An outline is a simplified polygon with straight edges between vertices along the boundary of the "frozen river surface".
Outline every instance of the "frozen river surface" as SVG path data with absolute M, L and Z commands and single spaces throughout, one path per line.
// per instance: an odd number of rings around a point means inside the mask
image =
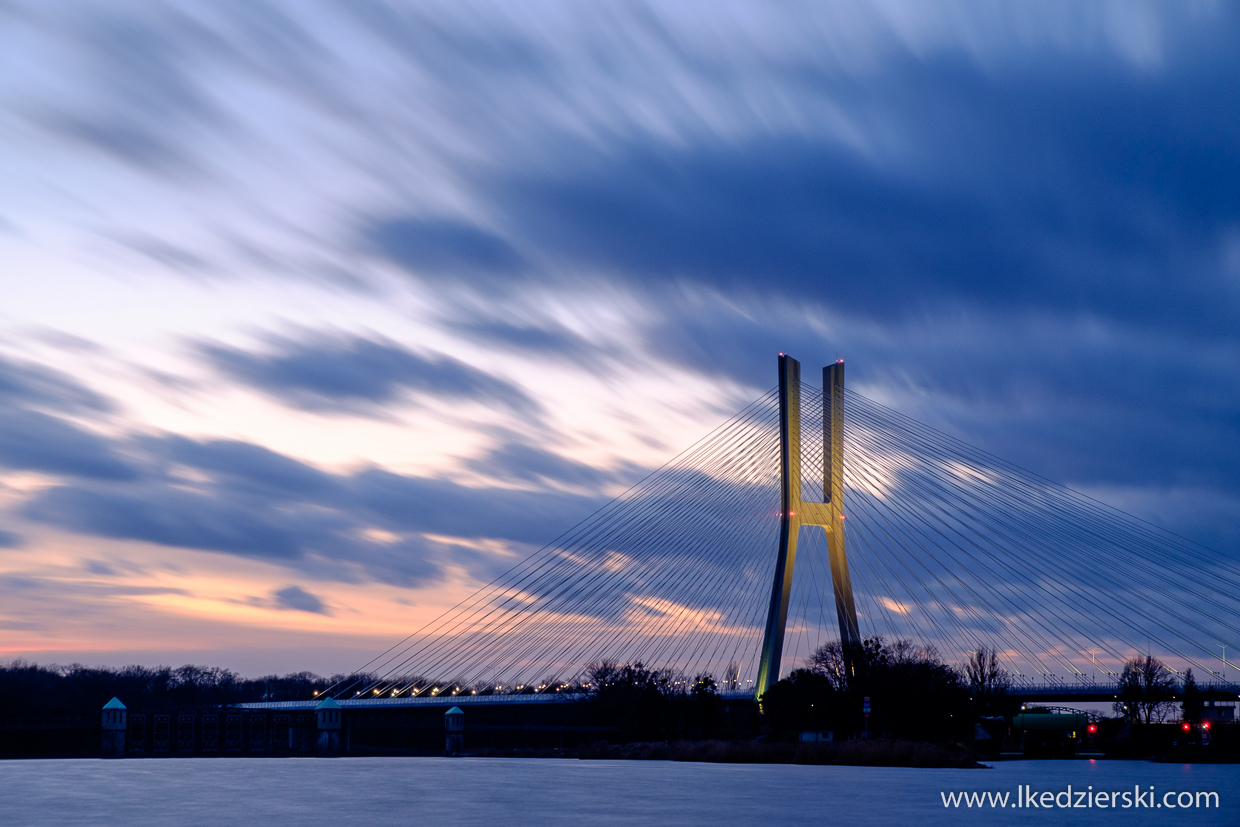
M 988 770 L 951 770 L 520 759 L 354 758 L 337 760 L 269 759 L 56 760 L 0 762 L 0 825 L 212 825 L 240 823 L 293 825 L 618 824 L 735 825 L 787 824 L 1000 825 L 1240 825 L 1240 766 L 1162 765 L 1140 762 L 1003 762 Z M 1087 800 L 1075 792 L 1132 791 L 1139 785 L 1142 805 L 1116 809 L 1084 806 Z M 944 807 L 944 793 L 1008 792 L 1007 807 Z M 1064 803 L 1069 784 L 1077 807 L 1015 808 L 1017 786 L 1036 794 L 1051 793 Z M 1156 806 L 1199 799 L 1197 792 L 1216 792 L 1219 806 L 1176 808 Z

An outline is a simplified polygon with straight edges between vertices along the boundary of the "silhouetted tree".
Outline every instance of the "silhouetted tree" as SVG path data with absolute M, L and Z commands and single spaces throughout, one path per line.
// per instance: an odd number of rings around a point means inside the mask
M 898 639 L 889 644 L 883 636 L 878 635 L 861 640 L 861 662 L 858 666 L 862 675 L 868 675 L 875 670 L 881 670 L 893 664 L 906 664 L 928 657 L 935 660 L 933 651 L 918 647 L 910 640 Z M 842 643 L 837 640 L 831 640 L 817 648 L 806 661 L 810 670 L 828 679 L 836 690 L 841 691 L 848 689 Z
M 889 646 L 882 645 L 881 638 L 873 649 L 873 656 L 867 654 L 867 677 L 865 693 L 871 696 L 873 713 L 870 730 L 897 737 L 931 741 L 953 741 L 967 734 L 972 722 L 968 691 L 958 671 L 942 662 L 933 647 L 918 647 L 899 641 Z
M 1194 724 L 1199 724 L 1203 715 L 1204 703 L 1198 686 L 1191 668 L 1188 668 L 1184 674 L 1182 690 L 1181 711 L 1184 720 Z
M 971 721 L 967 691 L 958 672 L 941 661 L 933 647 L 919 646 L 905 638 L 889 642 L 882 636 L 873 636 L 862 640 L 860 672 L 864 677 L 852 687 L 846 682 L 842 648 L 839 641 L 830 641 L 817 648 L 808 660 L 809 671 L 825 682 L 834 693 L 824 700 L 831 708 L 832 729 L 842 734 L 860 732 L 866 724 L 862 714 L 862 699 L 871 697 L 872 715 L 869 728 L 871 733 L 926 740 L 951 740 L 967 732 Z
M 969 689 L 974 708 L 978 714 L 991 715 L 1003 712 L 1003 700 L 1012 685 L 1007 672 L 999 665 L 996 650 L 983 646 L 970 654 L 970 658 L 965 662 L 963 672 L 965 681 Z
M 44 666 L 18 660 L 0 666 L 0 706 L 8 717 L 94 717 L 111 697 L 119 697 L 133 711 L 166 707 L 221 706 L 246 702 L 304 700 L 325 689 L 334 682 L 308 672 L 246 680 L 225 668 L 188 665 L 177 668 L 129 666 L 118 669 L 87 667 L 79 664 Z
M 842 644 L 837 640 L 832 640 L 817 647 L 806 661 L 807 669 L 828 680 L 833 689 L 841 692 L 846 688 L 845 681 L 845 673 Z
M 1131 721 L 1141 723 L 1161 722 L 1171 708 L 1175 682 L 1173 675 L 1157 658 L 1148 655 L 1127 661 L 1120 676 L 1119 698 L 1114 705 L 1115 711 Z
M 842 693 L 837 690 L 829 677 L 818 672 L 806 669 L 797 669 L 769 688 L 762 699 L 763 712 L 773 730 L 778 733 L 790 733 L 805 730 L 830 730 L 841 729 L 841 719 L 847 712 L 842 706 L 843 700 Z
M 717 684 L 712 675 L 700 674 L 695 678 L 689 694 L 689 716 L 688 725 L 691 735 L 700 738 L 708 738 L 715 731 L 722 708 L 722 699 L 719 694 Z
M 666 670 L 649 670 L 641 662 L 619 665 L 609 662 L 603 662 L 588 668 L 589 701 L 594 708 L 596 719 L 605 725 L 621 727 L 628 736 L 640 740 L 654 740 L 661 739 L 677 730 L 673 700 L 684 692 L 679 689 L 671 672 Z

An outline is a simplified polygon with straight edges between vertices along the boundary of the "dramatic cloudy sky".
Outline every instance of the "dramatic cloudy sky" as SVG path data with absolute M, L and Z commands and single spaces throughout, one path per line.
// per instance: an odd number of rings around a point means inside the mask
M 775 383 L 775 353 L 789 350 L 811 368 L 846 357 L 851 387 L 1000 455 L 1215 548 L 1240 554 L 1240 17 L 1234 4 L 1148 3 L 514 3 L 238 2 L 0 3 L 0 657 L 100 663 L 208 662 L 254 672 L 349 669 L 579 519 Z

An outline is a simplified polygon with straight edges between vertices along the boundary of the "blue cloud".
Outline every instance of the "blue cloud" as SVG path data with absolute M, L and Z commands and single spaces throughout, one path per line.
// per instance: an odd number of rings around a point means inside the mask
M 259 445 L 237 440 L 214 440 L 196 441 L 180 436 L 168 435 L 157 439 L 148 439 L 143 442 L 156 457 L 224 477 L 233 489 L 268 496 L 289 496 L 298 499 L 322 501 L 341 491 L 340 481 L 332 475 Z
M 112 401 L 82 384 L 71 376 L 46 366 L 0 357 L 0 405 L 17 406 L 50 410 L 59 412 L 93 414 L 114 412 L 115 407 Z M 74 341 L 77 348 L 90 347 L 89 342 L 68 336 Z M 58 336 L 63 339 L 68 335 L 51 332 L 50 336 Z M 42 332 L 42 336 L 49 337 L 49 332 Z
M 645 144 L 606 153 L 568 147 L 557 153 L 556 166 L 538 177 L 520 169 L 512 178 L 482 184 L 490 200 L 507 205 L 510 222 L 528 242 L 576 267 L 649 290 L 685 280 L 732 292 L 793 295 L 844 311 L 897 323 L 913 312 L 963 305 L 994 312 L 1093 312 L 1109 318 L 1178 328 L 1188 335 L 1226 335 L 1240 303 L 1240 293 L 1218 259 L 1223 233 L 1240 217 L 1240 200 L 1211 195 L 1195 201 L 1176 176 L 1196 178 L 1204 165 L 1224 180 L 1240 178 L 1240 161 L 1222 149 L 1180 146 L 1174 133 L 1129 153 L 1205 154 L 1191 165 L 1105 170 L 1080 155 L 1084 140 L 1109 140 L 1109 136 L 1080 136 L 1051 147 L 1004 143 L 1008 152 L 1050 152 L 1064 168 L 1059 179 L 1030 181 L 995 170 L 992 181 L 929 180 L 901 172 L 820 139 L 765 138 L 739 144 L 676 146 Z M 966 142 L 960 147 L 941 146 L 944 167 L 966 163 L 962 155 L 985 151 Z M 1014 123 L 1007 130 L 1016 133 L 1034 124 Z
M 127 480 L 137 476 L 134 467 L 115 450 L 108 440 L 59 418 L 32 411 L 0 408 L 0 466 L 9 468 L 108 480 Z
M 391 528 L 470 538 L 500 538 L 522 543 L 541 545 L 560 530 L 580 520 L 599 507 L 603 501 L 593 497 L 546 491 L 464 486 L 446 479 L 406 476 L 379 469 L 370 469 L 352 476 L 350 483 L 357 504 Z
M 459 278 L 462 272 L 479 281 L 491 284 L 504 283 L 525 269 L 524 259 L 506 240 L 469 222 L 439 218 L 432 219 L 394 218 L 375 222 L 366 233 L 376 252 L 410 271 L 432 282 Z
M 483 454 L 466 460 L 464 464 L 471 469 L 498 479 L 507 479 L 540 484 L 555 483 L 596 490 L 606 484 L 636 479 L 641 469 L 629 462 L 616 471 L 602 469 L 572 460 L 550 451 L 516 439 L 510 439 Z
M 419 354 L 388 341 L 358 337 L 314 335 L 301 340 L 275 339 L 274 352 L 258 353 L 212 344 L 200 345 L 200 352 L 220 371 L 274 397 L 291 406 L 318 412 L 344 412 L 383 415 L 385 405 L 418 400 L 423 396 L 497 404 L 516 414 L 533 418 L 540 406 L 517 386 L 447 356 Z
M 286 509 L 282 514 L 266 510 L 267 503 L 245 502 L 243 497 L 221 496 L 205 492 L 191 492 L 168 487 L 136 486 L 125 488 L 109 488 L 58 486 L 48 490 L 25 505 L 25 515 L 30 519 L 80 533 L 117 539 L 138 540 L 162 545 L 224 552 L 263 559 L 294 560 L 303 556 L 307 541 L 321 525 L 323 517 L 315 511 Z
M 274 592 L 272 596 L 278 608 L 328 615 L 332 614 L 320 598 L 295 585 L 290 586 Z
M 125 480 L 134 478 L 136 472 L 126 458 L 106 439 L 56 414 L 94 416 L 115 411 L 111 401 L 60 372 L 34 364 L 14 362 L 0 357 L 0 467 L 98 479 Z
M 192 137 L 222 126 L 225 120 L 194 71 L 193 57 L 218 57 L 228 51 L 208 28 L 180 13 L 143 15 L 94 8 L 78 10 L 75 26 L 60 27 L 59 33 L 76 59 L 77 81 L 90 91 L 86 102 L 79 100 L 72 107 L 54 98 L 42 100 L 32 114 L 33 120 L 50 133 L 148 171 L 179 174 L 204 172 L 205 167 L 195 159 Z
M 520 324 L 494 319 L 482 320 L 471 318 L 465 321 L 451 322 L 452 329 L 469 339 L 520 351 L 533 355 L 588 363 L 596 370 L 603 367 L 602 363 L 617 356 L 593 344 L 584 337 L 552 321 L 533 320 Z

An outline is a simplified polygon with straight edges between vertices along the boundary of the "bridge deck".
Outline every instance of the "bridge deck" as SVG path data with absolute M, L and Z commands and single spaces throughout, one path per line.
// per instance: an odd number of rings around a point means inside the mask
M 1121 691 L 1117 683 L 1048 683 L 1017 685 L 1008 690 L 1008 696 L 1024 701 L 1058 701 L 1111 702 L 1119 699 Z M 1203 700 L 1224 701 L 1235 701 L 1240 698 L 1240 683 L 1212 683 L 1199 685 L 1198 689 Z
M 461 706 L 507 704 L 547 704 L 580 702 L 586 699 L 585 695 L 566 693 L 538 694 L 468 695 L 464 694 L 390 698 L 359 698 L 339 700 L 341 707 L 348 709 L 373 709 L 430 706 Z M 1117 700 L 1121 691 L 1116 683 L 1048 683 L 1013 686 L 1007 693 L 1008 697 L 1027 702 L 1071 701 L 1084 702 L 1111 702 Z M 1216 701 L 1240 701 L 1240 683 L 1217 683 L 1198 686 L 1202 699 Z M 322 697 L 303 701 L 257 702 L 238 704 L 241 708 L 281 710 L 312 710 L 322 702 Z M 748 692 L 727 692 L 720 695 L 726 701 L 751 701 L 754 697 Z
M 588 697 L 582 694 L 562 693 L 537 694 L 469 695 L 462 694 L 388 698 L 359 698 L 338 700 L 339 705 L 346 709 L 368 709 L 401 708 L 425 706 L 461 706 L 505 704 L 540 704 L 571 703 L 584 701 Z M 313 710 L 322 702 L 322 698 L 300 701 L 258 702 L 239 704 L 240 708 L 280 710 Z M 721 693 L 722 699 L 730 701 L 753 701 L 751 693 Z

